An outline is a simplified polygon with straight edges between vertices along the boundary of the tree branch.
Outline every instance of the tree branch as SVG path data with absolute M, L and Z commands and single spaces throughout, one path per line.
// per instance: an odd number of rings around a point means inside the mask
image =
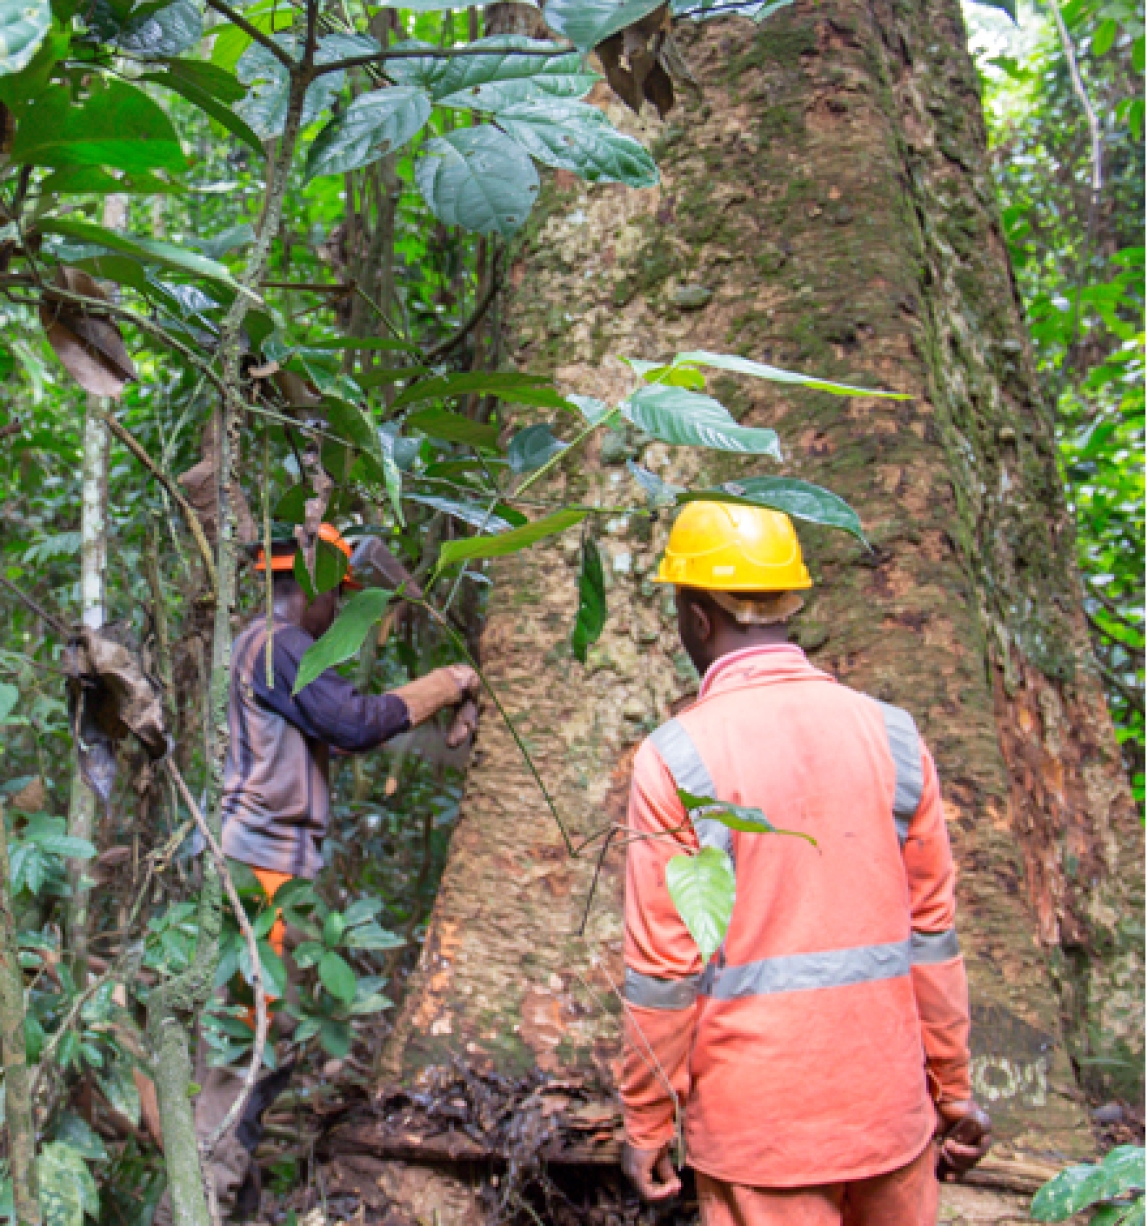
M 226 18 L 231 23 L 241 30 L 275 57 L 290 74 L 297 72 L 301 66 L 285 49 L 270 36 L 253 24 L 237 10 L 220 0 L 206 0 L 207 6 Z
M 64 623 L 47 611 L 33 598 L 5 577 L 0 574 L 0 584 L 15 596 L 31 611 L 42 620 L 63 639 L 70 638 L 70 631 Z

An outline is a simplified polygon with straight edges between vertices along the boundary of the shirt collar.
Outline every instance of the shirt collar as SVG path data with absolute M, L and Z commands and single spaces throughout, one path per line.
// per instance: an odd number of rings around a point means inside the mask
M 803 650 L 793 642 L 750 646 L 722 656 L 707 669 L 698 694 L 699 701 L 713 692 L 753 684 L 813 677 L 831 678 L 810 664 Z

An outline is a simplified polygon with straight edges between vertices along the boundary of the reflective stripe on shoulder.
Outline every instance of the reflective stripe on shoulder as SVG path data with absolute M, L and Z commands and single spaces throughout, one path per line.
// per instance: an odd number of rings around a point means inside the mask
M 910 823 L 919 806 L 924 786 L 919 734 L 912 716 L 902 708 L 874 699 L 882 713 L 890 752 L 895 768 L 895 790 L 893 806 L 893 816 L 899 838 L 902 844 L 907 840 Z
M 627 968 L 625 972 L 623 995 L 628 1003 L 645 1008 L 669 1011 L 682 1010 L 693 1006 L 696 1000 L 700 975 L 689 976 L 679 979 L 662 979 L 642 974 Z
M 717 798 L 713 780 L 705 763 L 684 726 L 676 719 L 672 719 L 653 732 L 649 739 L 658 751 L 674 779 L 677 787 L 696 796 Z M 694 825 L 701 846 L 718 848 L 732 855 L 732 841 L 730 829 L 713 819 L 695 818 Z
M 710 968 L 702 987 L 703 993 L 717 1000 L 732 1000 L 746 997 L 833 988 L 905 977 L 910 972 L 910 941 L 774 957 L 745 964 Z
M 911 961 L 913 965 L 926 965 L 947 962 L 961 955 L 956 929 L 951 928 L 938 933 L 926 933 L 913 931 L 911 935 Z

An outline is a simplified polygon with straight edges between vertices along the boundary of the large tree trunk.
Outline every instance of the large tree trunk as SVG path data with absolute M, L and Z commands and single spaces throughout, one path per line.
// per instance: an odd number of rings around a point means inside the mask
M 961 874 L 961 932 L 976 1005 L 974 1084 L 1014 1151 L 1074 1154 L 1091 1146 L 1076 1072 L 1109 1073 L 1131 1095 L 1142 1051 L 1140 917 L 1141 834 L 1088 648 L 1047 400 L 1037 386 L 987 169 L 980 101 L 957 0 L 802 0 L 757 28 L 736 19 L 678 31 L 703 93 L 685 99 L 666 126 L 649 129 L 664 174 L 661 188 L 643 192 L 558 182 L 544 201 L 513 266 L 507 351 L 521 368 L 556 371 L 561 386 L 609 397 L 627 386 L 612 353 L 659 359 L 685 348 L 717 349 L 854 382 L 910 391 L 911 402 L 838 398 L 725 379 L 717 391 L 744 422 L 778 428 L 791 472 L 833 488 L 858 508 L 875 549 L 871 556 L 843 535 L 801 530 L 818 585 L 797 629 L 802 645 L 846 683 L 911 709 L 937 755 Z M 550 1158 L 613 1152 L 586 1098 L 609 1094 L 618 1045 L 622 857 L 608 857 L 584 940 L 578 934 L 594 864 L 569 858 L 509 735 L 488 710 L 429 938 L 388 1054 L 390 1075 L 402 1084 L 431 1083 L 451 1063 L 527 1081 L 540 1071 L 571 1083 Z M 617 517 L 603 543 L 612 578 L 609 628 L 584 670 L 565 646 L 575 604 L 576 541 L 563 541 L 498 564 L 482 659 L 577 836 L 622 817 L 631 749 L 696 683 L 682 665 L 666 594 L 649 583 L 668 524 Z M 765 468 L 619 437 L 567 473 L 568 496 L 613 503 L 635 499 L 621 463 L 628 451 L 665 478 L 694 485 Z M 452 1157 L 439 1143 L 409 1142 L 409 1156 Z

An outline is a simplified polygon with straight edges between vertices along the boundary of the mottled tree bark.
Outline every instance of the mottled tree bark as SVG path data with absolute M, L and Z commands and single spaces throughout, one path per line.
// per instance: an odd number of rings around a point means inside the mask
M 1140 946 L 1142 839 L 1088 646 L 1048 403 L 1037 383 L 988 174 L 980 99 L 957 0 L 802 0 L 758 28 L 736 19 L 678 31 L 701 88 L 662 124 L 645 126 L 664 174 L 661 187 L 645 191 L 554 183 L 513 262 L 507 351 L 519 368 L 555 372 L 561 387 L 616 398 L 629 384 L 613 353 L 653 359 L 703 346 L 845 380 L 911 392 L 912 400 L 841 399 L 723 377 L 710 384 L 744 423 L 777 427 L 786 449 L 785 471 L 834 488 L 860 511 L 874 553 L 839 534 L 801 529 L 817 584 L 796 633 L 816 661 L 853 686 L 910 708 L 938 758 L 961 876 L 961 932 L 975 998 L 974 1083 L 1005 1140 L 1021 1152 L 1079 1153 L 1091 1144 L 1075 1069 L 1133 1094 L 1142 1050 Z M 389 1051 L 390 1072 L 405 1083 L 454 1058 L 516 1076 L 533 1069 L 607 1085 L 619 1050 L 614 985 L 620 982 L 620 856 L 609 859 L 585 939 L 576 936 L 593 864 L 569 860 L 509 737 L 488 710 L 430 933 Z M 617 516 L 603 541 L 611 578 L 609 627 L 584 670 L 566 647 L 575 601 L 577 542 L 572 538 L 499 563 L 481 656 L 574 829 L 583 835 L 622 815 L 631 749 L 696 684 L 675 641 L 669 596 L 649 581 L 669 524 Z M 694 485 L 772 469 L 766 464 L 667 448 L 631 434 L 611 437 L 584 462 L 567 465 L 565 495 L 579 500 L 636 501 L 621 461 L 632 455 L 666 479 Z

